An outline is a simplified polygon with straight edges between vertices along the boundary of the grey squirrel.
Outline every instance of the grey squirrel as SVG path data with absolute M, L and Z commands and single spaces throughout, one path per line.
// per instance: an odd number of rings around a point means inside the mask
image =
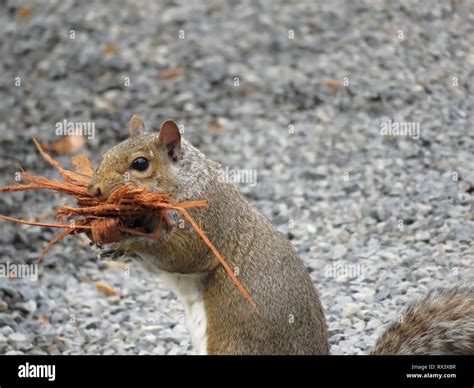
M 180 217 L 178 213 L 169 212 L 169 224 L 162 225 L 160 238 L 130 237 L 101 248 L 101 256 L 116 259 L 129 257 L 141 263 L 146 269 L 161 276 L 185 306 L 186 320 L 194 346 L 200 354 L 309 354 L 320 355 L 329 354 L 328 332 L 323 308 L 307 271 L 294 248 L 278 230 L 243 197 L 233 184 L 220 179 L 220 166 L 208 158 L 183 138 L 175 122 L 169 119 L 163 123 L 158 133 L 148 133 L 140 116 L 134 115 L 129 124 L 129 138 L 106 152 L 94 174 L 93 180 L 88 189 L 91 195 L 106 198 L 126 180 L 131 185 L 162 193 L 172 193 L 174 200 L 183 201 L 205 199 L 209 204 L 203 208 L 191 210 L 191 214 L 232 268 L 259 308 L 254 310 L 241 295 L 213 254 L 194 231 Z M 433 292 L 420 302 L 409 306 L 402 321 L 391 325 L 377 341 L 373 354 L 474 354 L 474 287 L 460 287 L 437 294 Z M 134 227 L 150 232 L 155 230 L 159 221 L 150 216 L 144 216 Z

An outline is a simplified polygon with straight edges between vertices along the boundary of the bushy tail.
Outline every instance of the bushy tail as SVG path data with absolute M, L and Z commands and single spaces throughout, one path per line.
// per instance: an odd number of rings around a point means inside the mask
M 399 322 L 392 323 L 377 341 L 371 354 L 378 355 L 474 355 L 474 286 L 464 286 L 448 289 L 431 291 L 421 300 L 408 306 L 400 318 Z

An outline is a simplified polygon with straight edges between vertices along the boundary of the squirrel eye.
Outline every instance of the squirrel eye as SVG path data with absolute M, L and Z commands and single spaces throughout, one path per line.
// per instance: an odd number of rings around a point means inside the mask
M 138 157 L 132 162 L 131 167 L 132 169 L 140 171 L 144 171 L 148 168 L 149 164 L 148 160 L 146 158 L 142 157 Z

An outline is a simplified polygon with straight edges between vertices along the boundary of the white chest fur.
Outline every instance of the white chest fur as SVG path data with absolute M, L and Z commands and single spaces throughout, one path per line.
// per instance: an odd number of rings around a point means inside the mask
M 203 275 L 189 274 L 189 275 L 160 272 L 161 277 L 165 283 L 176 295 L 179 301 L 184 304 L 186 316 L 186 324 L 191 336 L 192 343 L 199 354 L 207 354 L 207 337 L 206 333 L 207 325 L 207 319 L 204 306 L 203 295 Z

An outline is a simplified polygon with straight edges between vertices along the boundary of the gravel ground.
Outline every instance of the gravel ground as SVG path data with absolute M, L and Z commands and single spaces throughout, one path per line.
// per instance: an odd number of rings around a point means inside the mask
M 165 118 L 174 118 L 185 127 L 185 136 L 211 158 L 231 168 L 257 170 L 257 185 L 241 184 L 242 191 L 292 241 L 307 266 L 325 307 L 334 354 L 366 354 L 385 325 L 396 318 L 405 304 L 433 287 L 473 281 L 474 225 L 471 209 L 474 190 L 474 98 L 474 4 L 469 1 L 359 1 L 263 1 L 165 2 L 133 1 L 119 3 L 62 1 L 34 2 L 2 2 L 0 6 L 0 147 L 1 185 L 11 184 L 20 166 L 31 173 L 55 177 L 55 173 L 35 152 L 30 138 L 34 136 L 45 142 L 56 143 L 55 123 L 65 120 L 94 122 L 97 132 L 82 150 L 97 162 L 101 153 L 126 136 L 126 124 L 133 113 L 140 113 L 155 129 Z M 0 354 L 193 354 L 184 321 L 183 308 L 161 282 L 138 267 L 98 262 L 85 239 L 70 238 L 55 246 L 39 270 L 38 280 L 0 278 Z M 0 263 L 32 263 L 55 231 L 1 222 Z M 0 196 L 0 213 L 28 219 L 50 212 L 57 204 L 57 196 L 17 193 Z M 405 135 L 381 132 L 390 119 L 392 123 L 410 122 L 415 132 Z M 107 296 L 95 287 L 101 281 L 116 289 L 118 296 Z M 67 166 L 68 155 L 57 159 Z

